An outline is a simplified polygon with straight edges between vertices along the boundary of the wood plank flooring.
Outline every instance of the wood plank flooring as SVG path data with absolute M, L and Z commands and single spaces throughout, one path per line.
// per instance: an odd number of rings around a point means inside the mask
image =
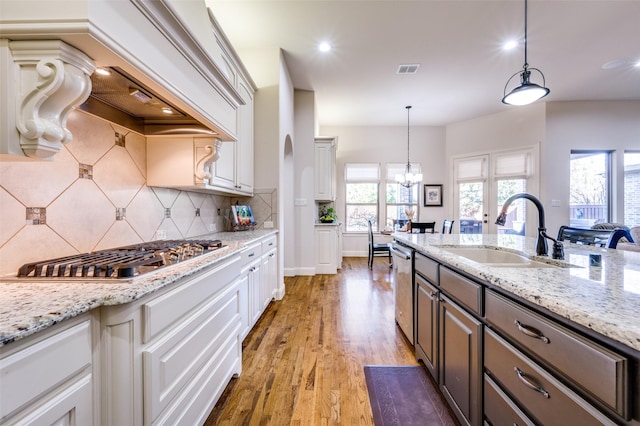
M 286 294 L 282 301 L 273 301 L 243 343 L 243 373 L 228 385 L 205 425 L 374 425 L 363 369 L 364 365 L 417 365 L 412 348 L 395 323 L 393 293 L 390 281 L 391 270 L 383 259 L 375 259 L 372 271 L 367 268 L 367 258 L 345 258 L 342 270 L 336 275 L 324 275 L 285 278 Z

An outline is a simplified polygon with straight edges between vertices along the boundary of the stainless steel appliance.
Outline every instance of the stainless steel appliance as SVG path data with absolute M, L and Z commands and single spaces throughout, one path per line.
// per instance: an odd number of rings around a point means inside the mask
M 414 344 L 413 307 L 413 285 L 412 272 L 413 250 L 395 241 L 390 246 L 393 258 L 392 273 L 392 280 L 394 292 L 395 306 L 395 317 L 396 321 L 405 335 L 412 345 Z
M 224 244 L 219 240 L 158 240 L 144 243 L 41 261 L 24 264 L 18 271 L 18 278 L 109 278 L 113 279 L 134 277 L 157 270 L 162 267 L 181 262 L 221 248 Z

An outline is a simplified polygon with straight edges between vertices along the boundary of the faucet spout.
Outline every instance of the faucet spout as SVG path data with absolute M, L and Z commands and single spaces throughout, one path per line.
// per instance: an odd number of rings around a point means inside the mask
M 544 209 L 540 200 L 532 195 L 525 193 L 519 193 L 508 198 L 503 205 L 502 209 L 495 223 L 502 226 L 506 223 L 507 210 L 510 205 L 517 199 L 523 198 L 532 201 L 538 210 L 538 228 L 536 244 L 536 253 L 540 256 L 547 256 L 548 250 L 546 240 L 543 235 L 546 234 L 545 217 Z

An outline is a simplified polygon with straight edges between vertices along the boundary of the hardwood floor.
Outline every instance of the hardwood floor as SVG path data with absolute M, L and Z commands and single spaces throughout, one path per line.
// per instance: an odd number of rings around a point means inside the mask
M 417 365 L 412 348 L 395 323 L 393 293 L 390 283 L 391 270 L 383 259 L 376 259 L 372 271 L 368 269 L 366 258 L 345 258 L 342 270 L 336 275 L 325 275 L 285 278 L 286 294 L 283 300 L 272 302 L 243 344 L 243 373 L 231 381 L 210 415 L 205 425 L 372 425 L 373 421 L 363 370 L 364 365 Z

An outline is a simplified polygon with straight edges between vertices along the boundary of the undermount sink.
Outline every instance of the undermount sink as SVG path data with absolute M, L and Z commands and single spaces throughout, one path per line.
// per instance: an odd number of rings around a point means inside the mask
M 550 263 L 542 262 L 534 260 L 522 255 L 494 248 L 486 247 L 458 247 L 454 248 L 442 248 L 446 251 L 455 255 L 463 257 L 472 261 L 494 267 L 507 267 L 530 268 L 562 268 L 571 267 L 574 265 L 565 264 L 560 262 Z

